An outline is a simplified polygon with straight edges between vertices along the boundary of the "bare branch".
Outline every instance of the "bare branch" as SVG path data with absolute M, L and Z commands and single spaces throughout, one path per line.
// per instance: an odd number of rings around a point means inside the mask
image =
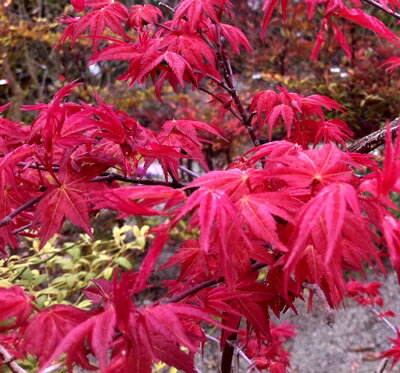
M 400 20 L 400 14 L 386 7 L 386 8 L 384 7 L 378 2 L 374 0 L 364 0 L 364 1 L 377 8 L 381 10 L 395 18 L 399 20 Z
M 217 37 L 217 51 L 216 53 L 220 68 L 223 74 L 226 84 L 229 89 L 228 91 L 232 98 L 239 112 L 241 119 L 242 124 L 245 126 L 255 146 L 261 145 L 251 124 L 251 117 L 246 109 L 245 109 L 243 104 L 237 93 L 236 88 L 234 83 L 233 74 L 229 59 L 224 56 L 222 46 L 221 40 L 220 29 L 218 24 L 215 25 Z
M 158 5 L 163 6 L 167 9 L 173 13 L 175 13 L 175 10 L 170 6 L 161 1 L 160 2 L 159 0 Z
M 2 363 L 8 366 L 10 370 L 14 373 L 28 373 L 27 371 L 17 364 L 13 355 L 12 356 L 4 346 L 0 344 L 0 353 L 1 363 Z
M 144 179 L 125 176 L 115 173 L 109 173 L 103 174 L 91 180 L 93 182 L 120 181 L 139 184 L 148 185 L 156 185 L 167 186 L 177 188 L 183 187 L 184 185 L 179 183 L 153 179 Z
M 9 224 L 12 220 L 14 218 L 20 214 L 22 212 L 28 209 L 34 205 L 38 202 L 39 202 L 42 197 L 43 196 L 38 196 L 40 197 L 36 197 L 25 203 L 6 216 L 2 219 L 0 221 L 0 227 L 2 227 Z
M 386 131 L 387 133 L 386 127 L 374 132 L 362 138 L 346 149 L 350 152 L 368 153 L 379 147 L 381 145 L 385 143 Z M 394 119 L 390 124 L 391 131 L 394 136 L 397 134 L 397 130 L 400 124 L 399 121 L 400 117 Z
M 384 316 L 381 316 L 379 311 L 372 306 L 370 305 L 369 304 L 368 309 L 376 315 L 379 320 L 382 320 L 394 333 L 396 337 L 397 333 L 397 328 L 391 323 L 389 319 Z M 388 363 L 389 359 L 390 358 L 383 358 L 378 367 L 375 371 L 375 373 L 383 373 Z
M 224 281 L 224 276 L 220 276 L 219 278 L 215 279 L 211 279 L 203 282 L 191 288 L 176 295 L 170 299 L 167 303 L 176 303 L 184 299 L 185 298 L 190 296 L 201 290 L 215 285 Z M 260 262 L 255 262 L 251 267 L 252 271 L 256 271 L 268 265 Z
M 27 224 L 12 231 L 12 234 L 17 234 L 29 228 L 34 224 L 30 223 L 28 224 Z
M 203 87 L 199 86 L 198 89 L 208 94 L 221 103 L 224 104 L 224 101 L 216 95 L 207 89 Z M 242 120 L 241 116 L 234 111 L 231 106 L 226 107 L 226 106 L 224 107 L 235 117 L 239 120 L 242 121 Z
M 187 168 L 181 165 L 178 168 L 183 172 L 189 175 L 193 178 L 197 178 L 201 176 L 200 175 L 191 170 L 190 170 Z

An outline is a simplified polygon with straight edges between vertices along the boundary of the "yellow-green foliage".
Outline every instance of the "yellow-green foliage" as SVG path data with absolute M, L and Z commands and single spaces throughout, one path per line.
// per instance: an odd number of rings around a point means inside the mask
M 66 242 L 59 246 L 55 245 L 56 239 L 54 238 L 47 243 L 44 248 L 40 249 L 40 243 L 38 239 L 28 239 L 29 248 L 28 255 L 22 257 L 15 255 L 10 256 L 6 261 L 0 260 L 0 286 L 6 286 L 19 285 L 36 297 L 37 304 L 40 308 L 50 306 L 54 304 L 73 304 L 83 309 L 90 305 L 90 301 L 84 300 L 82 295 L 78 296 L 80 290 L 90 285 L 90 281 L 95 278 L 101 278 L 110 279 L 116 269 L 131 270 L 136 263 L 135 259 L 138 251 L 142 251 L 146 245 L 146 241 L 152 236 L 148 234 L 149 226 L 142 227 L 126 225 L 120 228 L 114 227 L 110 239 L 92 239 L 87 235 L 82 233 L 76 242 Z

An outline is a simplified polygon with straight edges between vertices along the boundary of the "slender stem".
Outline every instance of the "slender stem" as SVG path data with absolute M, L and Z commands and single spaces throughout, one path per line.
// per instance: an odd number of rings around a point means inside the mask
M 15 373 L 28 373 L 27 371 L 17 364 L 13 355 L 12 356 L 4 346 L 0 344 L 0 353 L 1 363 L 7 365 L 12 372 Z
M 304 282 L 302 286 L 307 289 L 308 289 L 314 293 L 318 298 L 322 304 L 326 312 L 326 317 L 327 325 L 331 327 L 334 324 L 335 320 L 335 315 L 333 312 L 323 291 L 317 284 L 315 284 Z
M 397 334 L 397 328 L 391 323 L 389 319 L 384 316 L 380 316 L 380 312 L 372 306 L 370 305 L 369 304 L 368 309 L 372 312 L 381 320 L 393 331 L 396 336 Z
M 244 107 L 242 102 L 237 93 L 236 88 L 234 83 L 233 74 L 229 59 L 224 57 L 221 39 L 220 29 L 218 24 L 215 25 L 217 37 L 217 51 L 216 53 L 220 68 L 223 74 L 226 84 L 229 89 L 228 91 L 232 98 L 239 112 L 240 118 L 241 116 L 241 121 L 246 128 L 255 146 L 261 145 L 251 124 L 251 118 L 248 112 Z
M 368 305 L 368 309 L 372 312 L 381 320 L 394 332 L 395 336 L 397 336 L 398 331 L 396 327 L 391 323 L 389 319 L 384 316 L 380 316 L 380 312 L 373 307 L 374 306 Z M 381 362 L 378 367 L 375 371 L 375 373 L 383 373 L 388 363 L 389 359 L 390 358 L 383 358 Z
M 389 360 L 388 358 L 383 358 L 378 367 L 375 371 L 375 373 L 383 373 L 387 365 Z
M 31 223 L 29 223 L 25 225 L 12 231 L 12 234 L 17 234 L 29 228 L 34 224 Z
M 176 295 L 170 299 L 167 303 L 176 303 L 196 293 L 201 290 L 215 285 L 224 281 L 224 276 L 220 276 L 219 278 L 215 279 L 211 279 L 203 282 L 191 288 Z M 268 265 L 260 262 L 255 262 L 251 267 L 252 271 L 256 271 Z
M 61 362 L 60 363 L 50 366 L 42 371 L 42 373 L 52 373 L 57 371 L 64 366 L 65 366 L 65 363 Z
M 157 27 L 163 28 L 171 32 L 175 31 L 169 27 L 159 23 L 154 23 L 154 25 L 159 26 Z
M 377 8 L 381 10 L 394 17 L 395 18 L 400 20 L 400 14 L 386 7 L 384 7 L 378 2 L 374 0 L 364 0 L 364 1 Z
M 125 176 L 112 172 L 104 173 L 98 176 L 91 180 L 91 182 L 99 182 L 116 181 L 120 181 L 140 184 L 147 185 L 159 185 L 173 187 L 183 187 L 184 185 L 175 182 L 173 183 L 161 180 L 151 179 L 144 179 L 132 177 Z M 33 164 L 27 167 L 40 170 L 47 171 L 49 170 L 45 167 L 46 166 Z M 57 165 L 53 165 L 51 169 L 55 172 L 58 172 L 60 167 Z M 25 167 L 27 165 L 23 162 L 19 162 L 17 165 L 21 167 Z
M 167 4 L 163 3 L 165 2 L 160 1 L 157 3 L 161 6 L 163 6 L 173 13 L 175 13 L 175 11 L 172 7 Z
M 200 177 L 200 175 L 191 170 L 190 170 L 187 168 L 181 165 L 177 167 L 183 172 L 186 173 L 192 177 L 192 178 L 196 178 Z
M 385 143 L 386 133 L 387 132 L 386 127 L 374 132 L 362 138 L 346 149 L 350 152 L 368 153 L 379 147 L 381 145 Z M 397 134 L 397 130 L 400 124 L 400 117 L 395 119 L 390 123 L 390 127 L 392 132 L 394 136 Z
M 223 100 L 213 93 L 207 89 L 203 87 L 199 86 L 198 89 L 208 94 L 218 101 L 223 104 L 225 104 Z M 229 112 L 239 120 L 241 121 L 242 120 L 241 116 L 234 111 L 230 105 L 228 107 L 224 106 Z
M 9 224 L 12 220 L 14 218 L 17 216 L 22 212 L 28 209 L 38 202 L 39 202 L 42 197 L 43 196 L 38 196 L 40 197 L 36 197 L 25 203 L 6 216 L 4 218 L 0 220 L 0 227 L 2 227 Z
M 120 181 L 140 184 L 147 185 L 159 185 L 173 187 L 178 187 L 179 188 L 185 186 L 181 184 L 174 182 L 167 182 L 162 180 L 150 179 L 144 179 L 129 177 L 114 173 L 106 173 L 108 174 L 101 175 L 91 180 L 93 182 L 117 181 Z

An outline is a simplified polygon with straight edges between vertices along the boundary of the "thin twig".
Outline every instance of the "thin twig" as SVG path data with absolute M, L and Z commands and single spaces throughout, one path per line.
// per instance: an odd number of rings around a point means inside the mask
M 224 105 L 225 105 L 225 102 L 220 98 L 207 89 L 203 87 L 199 86 L 198 89 L 208 94 L 218 101 Z M 227 106 L 224 106 L 230 113 L 240 121 L 242 121 L 242 120 L 241 116 L 234 111 L 231 106 L 231 105 Z
M 384 7 L 379 3 L 377 1 L 371 0 L 364 0 L 364 1 L 377 8 L 381 10 L 394 17 L 395 18 L 400 20 L 400 14 L 386 7 Z
M 176 303 L 192 295 L 201 290 L 212 286 L 222 282 L 224 281 L 224 276 L 220 276 L 219 278 L 215 279 L 211 279 L 203 282 L 195 286 L 176 295 L 170 299 L 167 303 Z M 254 271 L 258 270 L 268 265 L 260 262 L 256 262 L 251 266 L 251 270 Z
M 27 371 L 17 364 L 16 360 L 15 362 L 15 357 L 8 352 L 8 351 L 4 346 L 0 344 L 0 353 L 1 363 L 7 365 L 12 372 L 15 373 L 28 373 Z
M 375 373 L 383 373 L 385 369 L 386 368 L 389 361 L 389 359 L 387 358 L 383 358 L 385 359 L 382 359 L 378 367 L 375 371 Z
M 179 183 L 153 179 L 141 179 L 143 178 L 125 176 L 112 172 L 107 172 L 109 173 L 104 173 L 98 176 L 91 180 L 91 182 L 98 182 L 117 181 L 121 181 L 125 182 L 141 184 L 146 185 L 159 185 L 173 187 L 183 187 L 184 185 Z M 39 170 L 48 171 L 48 169 L 42 165 L 33 164 L 28 166 L 28 168 L 39 169 Z M 59 171 L 60 166 L 56 165 L 52 165 L 52 169 L 55 173 Z M 17 165 L 21 167 L 25 167 L 27 165 L 23 162 L 19 162 Z
M 384 316 L 380 316 L 380 312 L 372 306 L 370 304 L 367 308 L 377 316 L 379 320 L 382 320 L 394 333 L 396 337 L 397 335 L 397 328 L 391 323 L 389 319 Z M 389 359 L 390 358 L 383 358 L 378 367 L 375 371 L 375 373 L 383 373 L 388 363 Z
M 323 291 L 317 284 L 315 284 L 304 282 L 302 286 L 304 286 L 302 287 L 308 289 L 313 292 L 312 293 L 316 295 L 322 304 L 326 312 L 326 317 L 327 325 L 331 327 L 335 322 L 335 315 L 331 308 Z
M 4 218 L 0 220 L 0 227 L 2 227 L 9 224 L 12 220 L 14 218 L 24 211 L 36 204 L 38 202 L 39 202 L 42 197 L 43 196 L 38 196 L 40 197 L 36 197 L 25 203 L 6 216 Z
M 181 171 L 186 173 L 191 176 L 191 177 L 196 178 L 200 177 L 200 175 L 196 173 L 193 171 L 192 171 L 181 165 L 177 167 L 181 170 Z
M 374 132 L 362 138 L 346 149 L 350 152 L 364 153 L 368 153 L 379 147 L 381 145 L 385 143 L 386 133 L 387 132 L 386 127 Z M 393 137 L 397 135 L 397 130 L 400 124 L 400 117 L 393 120 L 389 125 L 392 131 Z
M 13 236 L 15 234 L 17 234 L 29 228 L 34 224 L 31 223 L 29 223 L 25 225 L 12 231 Z
M 108 173 L 98 176 L 91 180 L 91 182 L 95 182 L 116 181 L 121 181 L 125 182 L 141 184 L 146 185 L 157 185 L 173 187 L 183 187 L 184 185 L 179 183 L 173 182 L 169 182 L 161 180 L 151 179 L 144 179 L 125 176 L 115 173 Z
M 220 29 L 218 24 L 215 25 L 216 30 L 217 46 L 217 51 L 216 53 L 220 68 L 223 74 L 226 84 L 229 89 L 228 91 L 232 98 L 239 112 L 241 119 L 242 124 L 245 126 L 255 146 L 261 145 L 251 124 L 251 118 L 248 112 L 244 107 L 242 102 L 237 93 L 236 88 L 234 82 L 232 70 L 229 59 L 225 58 L 223 54 L 221 39 Z
M 397 334 L 397 328 L 391 323 L 389 319 L 384 316 L 381 316 L 379 311 L 372 306 L 370 305 L 369 304 L 368 309 L 372 312 L 377 316 L 379 320 L 381 320 L 393 331 L 396 336 Z
M 161 6 L 163 6 L 173 13 L 175 13 L 175 11 L 172 7 L 167 4 L 163 3 L 165 2 L 160 1 L 157 3 Z
M 50 366 L 42 371 L 42 373 L 50 373 L 54 372 L 58 370 L 64 366 L 65 366 L 65 363 L 60 362 L 60 363 Z

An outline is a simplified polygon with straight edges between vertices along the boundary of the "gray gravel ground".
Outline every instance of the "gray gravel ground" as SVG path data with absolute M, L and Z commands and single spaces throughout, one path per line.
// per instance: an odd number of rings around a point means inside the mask
M 347 301 L 345 308 L 336 313 L 336 320 L 332 328 L 326 325 L 326 314 L 323 308 L 316 303 L 313 312 L 307 314 L 305 304 L 297 303 L 300 316 L 292 315 L 285 316 L 298 326 L 297 331 L 298 336 L 287 343 L 287 350 L 292 353 L 291 364 L 291 372 L 304 373 L 371 373 L 376 372 L 382 361 L 377 359 L 381 352 L 390 347 L 390 343 L 387 337 L 394 337 L 394 333 L 383 321 L 379 320 L 370 310 L 361 307 L 353 301 Z M 385 279 L 377 279 L 385 283 L 381 289 L 385 304 L 384 309 L 392 309 L 399 317 L 389 319 L 396 326 L 400 326 L 400 289 L 396 276 L 393 272 Z M 400 368 L 396 367 L 392 372 L 400 372 Z M 384 371 L 389 372 L 390 364 Z

